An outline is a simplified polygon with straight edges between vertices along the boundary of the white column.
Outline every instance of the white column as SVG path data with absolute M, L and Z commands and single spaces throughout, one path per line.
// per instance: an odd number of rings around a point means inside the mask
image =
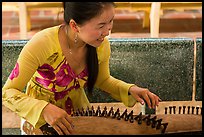
M 19 10 L 19 22 L 20 34 L 20 38 L 23 39 L 27 39 L 27 13 L 28 15 L 27 11 L 26 4 L 25 2 L 18 2 Z
M 150 36 L 153 37 L 158 38 L 159 36 L 159 28 L 160 18 L 161 2 L 152 2 L 151 6 L 150 17 Z

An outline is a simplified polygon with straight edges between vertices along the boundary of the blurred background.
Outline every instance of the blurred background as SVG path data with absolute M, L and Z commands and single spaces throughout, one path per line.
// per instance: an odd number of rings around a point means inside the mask
M 116 15 L 115 15 L 113 28 L 110 36 L 115 38 L 120 37 L 130 37 L 139 38 L 158 37 L 162 38 L 181 37 L 202 37 L 202 2 L 137 2 L 115 2 L 116 6 Z M 2 39 L 7 40 L 30 39 L 35 33 L 45 28 L 61 24 L 63 21 L 63 13 L 62 4 L 59 2 L 2 2 Z

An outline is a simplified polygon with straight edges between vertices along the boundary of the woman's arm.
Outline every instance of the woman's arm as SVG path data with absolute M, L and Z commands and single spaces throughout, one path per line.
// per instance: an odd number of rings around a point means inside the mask
M 43 47 L 42 46 L 43 43 L 35 39 L 29 41 L 23 48 L 18 58 L 14 68 L 2 89 L 2 99 L 3 105 L 4 105 L 10 109 L 15 112 L 21 117 L 22 117 L 34 125 L 36 124 L 44 107 L 47 105 L 47 102 L 42 100 L 38 100 L 28 96 L 24 93 L 23 92 L 24 88 L 38 68 L 39 64 L 40 53 L 39 46 Z
M 104 49 L 107 51 L 102 50 L 102 49 L 98 52 L 100 61 L 99 67 L 99 71 L 98 78 L 96 84 L 96 86 L 102 90 L 107 92 L 110 93 L 111 96 L 117 100 L 122 101 L 126 106 L 133 107 L 137 100 L 138 101 L 142 104 L 144 104 L 146 101 L 150 109 L 151 108 L 155 108 L 155 105 L 158 105 L 161 100 L 158 96 L 148 90 L 149 89 L 139 87 L 134 84 L 130 84 L 123 81 L 115 78 L 110 75 L 109 63 L 110 53 L 110 44 L 107 40 L 105 43 L 104 41 Z M 105 56 L 101 57 L 102 52 L 104 52 L 103 55 Z
M 110 75 L 109 62 L 111 50 L 110 48 L 110 44 L 108 40 L 109 39 L 105 39 L 102 45 L 97 49 L 99 62 L 99 71 L 96 83 L 96 85 L 94 85 L 104 91 L 108 92 L 114 98 L 119 101 L 121 101 L 127 106 L 135 106 L 133 105 L 137 102 L 136 101 L 131 95 L 128 95 L 128 91 L 130 87 L 134 85 L 135 84 L 129 84 L 121 80 L 119 80 L 115 78 Z

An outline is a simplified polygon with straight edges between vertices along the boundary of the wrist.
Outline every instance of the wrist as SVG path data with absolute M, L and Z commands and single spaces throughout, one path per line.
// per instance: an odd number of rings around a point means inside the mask
M 47 108 L 49 110 L 48 106 L 49 108 L 50 104 L 51 103 L 47 103 L 47 106 L 46 104 L 42 111 L 41 115 L 44 117 L 45 112 L 46 114 Z
M 138 87 L 136 85 L 132 85 L 129 89 L 128 91 L 128 95 L 131 95 L 134 90 L 134 88 Z

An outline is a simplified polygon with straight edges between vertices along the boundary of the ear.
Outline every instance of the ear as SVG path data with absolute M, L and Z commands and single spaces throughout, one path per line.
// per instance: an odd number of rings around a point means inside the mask
M 75 32 L 79 32 L 77 25 L 77 24 L 72 18 L 69 23 L 70 28 Z

